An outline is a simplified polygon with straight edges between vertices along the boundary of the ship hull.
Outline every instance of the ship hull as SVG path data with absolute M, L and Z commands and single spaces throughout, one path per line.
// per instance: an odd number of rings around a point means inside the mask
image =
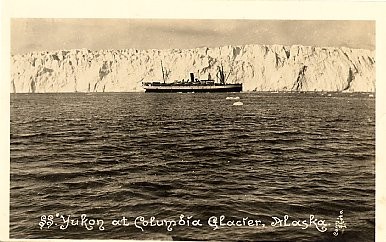
M 223 92 L 241 92 L 242 90 L 242 85 L 240 84 L 228 84 L 230 85 L 214 86 L 182 86 L 184 85 L 178 86 L 148 86 L 144 87 L 146 93 L 193 93 L 191 92 L 198 93 L 202 93 Z

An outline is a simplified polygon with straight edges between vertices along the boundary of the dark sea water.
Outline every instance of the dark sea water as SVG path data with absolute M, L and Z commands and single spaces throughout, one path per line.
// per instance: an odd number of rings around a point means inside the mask
M 99 93 L 91 95 L 77 94 L 11 94 L 11 111 L 10 238 L 25 239 L 99 239 L 265 241 L 374 241 L 375 233 L 375 99 L 367 94 L 356 94 L 284 93 L 198 94 Z M 335 224 L 341 212 L 346 228 L 334 236 Z M 288 226 L 273 224 L 275 217 L 282 218 L 289 215 Z M 226 96 L 239 96 L 244 106 L 232 106 L 233 100 L 226 100 Z M 225 224 L 216 229 L 213 219 L 223 215 Z M 125 225 L 111 225 L 124 217 L 127 221 Z M 157 220 L 159 226 L 150 226 L 151 216 Z M 66 228 L 65 220 L 69 215 L 72 220 Z M 177 224 L 168 231 L 167 222 Z M 315 218 L 321 223 L 316 226 Z M 98 220 L 99 225 L 91 227 Z M 181 213 L 185 217 L 180 221 Z

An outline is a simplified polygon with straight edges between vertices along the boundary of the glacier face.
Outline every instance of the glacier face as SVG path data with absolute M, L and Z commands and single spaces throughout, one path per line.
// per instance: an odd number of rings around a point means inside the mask
M 199 79 L 207 79 L 209 74 L 212 78 L 216 77 L 217 67 L 221 65 L 228 76 L 227 83 L 243 83 L 243 91 L 332 91 L 375 92 L 375 54 L 372 50 L 326 47 L 268 45 L 246 45 L 244 46 L 226 46 L 214 48 L 201 48 L 181 50 L 177 49 L 159 50 L 154 49 L 144 50 L 129 49 L 121 50 L 109 50 L 91 51 L 86 49 L 66 50 L 47 52 L 33 52 L 25 54 L 11 55 L 11 92 L 17 93 L 74 92 L 130 92 L 143 91 L 142 82 L 151 81 L 162 81 L 161 60 L 163 65 L 166 83 L 189 78 L 189 73 L 193 72 Z

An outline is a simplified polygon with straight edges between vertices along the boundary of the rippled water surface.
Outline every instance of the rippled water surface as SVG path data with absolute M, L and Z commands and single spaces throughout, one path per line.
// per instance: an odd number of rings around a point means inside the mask
M 367 94 L 336 94 L 328 95 L 300 93 L 185 94 L 103 93 L 91 95 L 81 94 L 11 94 L 11 173 L 10 238 L 125 239 L 281 241 L 374 241 L 375 220 L 375 100 Z M 296 226 L 272 226 L 273 217 L 282 218 L 289 214 L 288 224 L 294 220 L 309 221 L 312 214 L 319 220 L 325 220 L 327 231 L 322 233 L 313 223 L 307 228 Z M 260 220 L 265 227 L 230 224 L 214 229 L 213 216 L 219 218 L 225 216 L 224 221 Z M 341 210 L 347 228 L 336 237 L 332 233 Z M 244 106 L 235 106 L 225 97 L 238 95 Z M 162 220 L 177 221 L 171 232 L 161 224 Z M 177 225 L 181 214 L 192 217 L 189 224 Z M 127 218 L 127 226 L 112 226 L 112 220 Z M 92 219 L 103 221 L 103 231 L 96 224 L 90 231 Z M 146 224 L 152 216 L 159 221 L 159 227 Z M 53 225 L 48 229 L 50 218 L 42 219 L 42 215 L 53 215 Z M 73 220 L 66 229 L 62 215 Z M 202 225 L 193 226 L 191 221 L 199 219 Z M 86 214 L 88 220 L 81 223 L 81 214 Z

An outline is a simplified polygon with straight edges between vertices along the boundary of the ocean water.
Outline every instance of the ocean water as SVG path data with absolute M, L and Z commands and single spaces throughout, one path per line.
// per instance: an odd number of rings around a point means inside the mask
M 357 94 L 285 93 L 195 94 L 99 93 L 90 95 L 78 93 L 74 94 L 11 94 L 10 227 L 10 239 L 99 239 L 257 241 L 374 241 L 375 231 L 375 99 L 366 94 Z M 239 96 L 243 106 L 233 106 L 234 100 L 226 100 L 226 96 Z

